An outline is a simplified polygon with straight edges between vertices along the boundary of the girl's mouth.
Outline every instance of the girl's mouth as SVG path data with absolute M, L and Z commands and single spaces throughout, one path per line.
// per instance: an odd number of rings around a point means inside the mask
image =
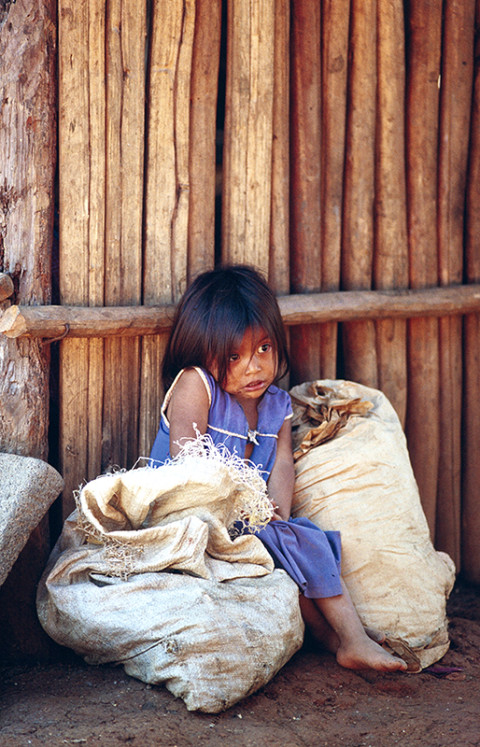
M 247 384 L 245 388 L 249 391 L 254 391 L 263 388 L 264 384 L 263 380 L 257 380 Z

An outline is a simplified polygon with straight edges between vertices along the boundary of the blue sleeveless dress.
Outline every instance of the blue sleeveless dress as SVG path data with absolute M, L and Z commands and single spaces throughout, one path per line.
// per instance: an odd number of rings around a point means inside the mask
M 297 584 L 304 595 L 309 598 L 320 598 L 341 595 L 340 566 L 341 545 L 339 532 L 322 530 L 306 518 L 291 518 L 287 521 L 279 520 L 272 521 L 264 528 L 256 533 L 272 555 L 276 566 L 284 569 Z M 273 385 L 266 391 L 258 405 L 258 418 L 257 427 L 253 432 L 249 427 L 242 407 L 234 397 L 223 391 L 212 376 L 205 369 L 196 368 L 204 383 L 209 397 L 208 433 L 216 445 L 225 445 L 231 452 L 243 457 L 248 441 L 254 445 L 250 459 L 261 471 L 266 483 L 275 462 L 278 434 L 285 420 L 292 417 L 291 401 L 288 393 Z M 166 394 L 162 407 L 160 426 L 149 458 L 158 464 L 170 459 L 169 425 L 166 411 L 176 384 L 183 371 L 181 371 Z

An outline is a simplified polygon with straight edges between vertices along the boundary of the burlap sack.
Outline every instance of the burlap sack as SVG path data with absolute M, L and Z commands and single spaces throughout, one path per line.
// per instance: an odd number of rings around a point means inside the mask
M 164 683 L 173 694 L 183 698 L 188 709 L 215 712 L 225 709 L 268 682 L 302 645 L 303 625 L 299 610 L 297 585 L 282 571 L 274 570 L 271 558 L 258 538 L 250 534 L 232 539 L 227 528 L 247 514 L 260 525 L 269 519 L 271 511 L 264 482 L 257 471 L 215 449 L 205 450 L 201 447 L 156 470 L 149 467 L 101 477 L 87 484 L 80 492 L 77 511 L 67 520 L 40 582 L 37 599 L 38 616 L 47 633 L 60 644 L 71 648 L 91 663 L 122 663 L 127 673 L 151 684 Z
M 294 447 L 297 459 L 294 504 L 294 516 L 305 516 L 325 530 L 340 529 L 342 541 L 342 574 L 364 625 L 386 632 L 394 651 L 412 659 L 412 670 L 428 666 L 442 657 L 448 648 L 446 601 L 456 578 L 453 562 L 445 553 L 436 552 L 432 544 L 407 450 L 406 441 L 397 415 L 387 399 L 380 391 L 347 381 L 337 380 L 323 380 L 299 385 L 291 390 L 294 407 Z M 323 413 L 327 440 L 322 442 L 322 426 L 319 422 L 312 436 L 313 423 L 308 419 L 308 409 Z M 308 448 L 317 438 L 321 445 Z

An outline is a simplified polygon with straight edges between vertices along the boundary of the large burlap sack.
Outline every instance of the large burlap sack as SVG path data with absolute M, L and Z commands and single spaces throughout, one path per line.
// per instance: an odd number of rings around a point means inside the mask
M 325 530 L 340 529 L 342 542 L 342 574 L 362 622 L 368 626 L 385 632 L 393 650 L 411 660 L 411 669 L 419 671 L 441 658 L 449 647 L 446 612 L 446 601 L 455 580 L 455 567 L 448 555 L 434 550 L 413 473 L 401 424 L 391 404 L 380 391 L 347 381 L 337 380 L 321 380 L 296 386 L 291 391 L 294 409 L 294 447 L 296 459 L 296 476 L 293 515 L 306 517 Z
M 250 534 L 233 539 L 227 529 L 247 515 L 259 526 L 270 518 L 271 510 L 263 481 L 257 471 L 215 449 L 201 447 L 156 470 L 149 467 L 103 476 L 87 484 L 80 492 L 76 510 L 66 522 L 38 587 L 37 604 L 39 618 L 46 632 L 60 644 L 71 648 L 91 663 L 122 663 L 127 673 L 151 684 L 164 683 L 173 694 L 183 698 L 188 709 L 214 713 L 229 707 L 267 683 L 303 643 L 303 627 L 298 602 L 298 588 L 283 570 L 273 570 L 272 559 L 258 538 Z

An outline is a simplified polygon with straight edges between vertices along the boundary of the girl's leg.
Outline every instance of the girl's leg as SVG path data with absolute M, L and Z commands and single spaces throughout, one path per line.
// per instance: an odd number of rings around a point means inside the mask
M 310 600 L 303 598 L 301 602 L 302 614 L 307 625 L 315 637 L 319 640 L 331 651 L 335 653 L 338 663 L 346 668 L 357 669 L 374 669 L 382 671 L 392 671 L 405 670 L 408 666 L 403 660 L 389 654 L 374 640 L 367 634 L 357 614 L 346 586 L 342 580 L 343 593 L 337 596 Z M 382 641 L 381 636 L 377 636 L 377 640 Z
M 338 650 L 340 643 L 338 636 L 332 628 L 327 622 L 325 618 L 318 608 L 314 600 L 306 597 L 301 593 L 299 598 L 301 614 L 307 628 L 315 640 L 321 644 L 326 649 L 332 653 L 336 654 Z
M 340 640 L 337 634 L 328 623 L 316 604 L 316 600 L 308 598 L 300 594 L 299 599 L 302 617 L 311 635 L 329 651 L 336 654 L 340 646 Z M 364 630 L 368 637 L 377 643 L 382 644 L 385 640 L 385 635 L 378 631 L 371 628 L 365 627 Z

